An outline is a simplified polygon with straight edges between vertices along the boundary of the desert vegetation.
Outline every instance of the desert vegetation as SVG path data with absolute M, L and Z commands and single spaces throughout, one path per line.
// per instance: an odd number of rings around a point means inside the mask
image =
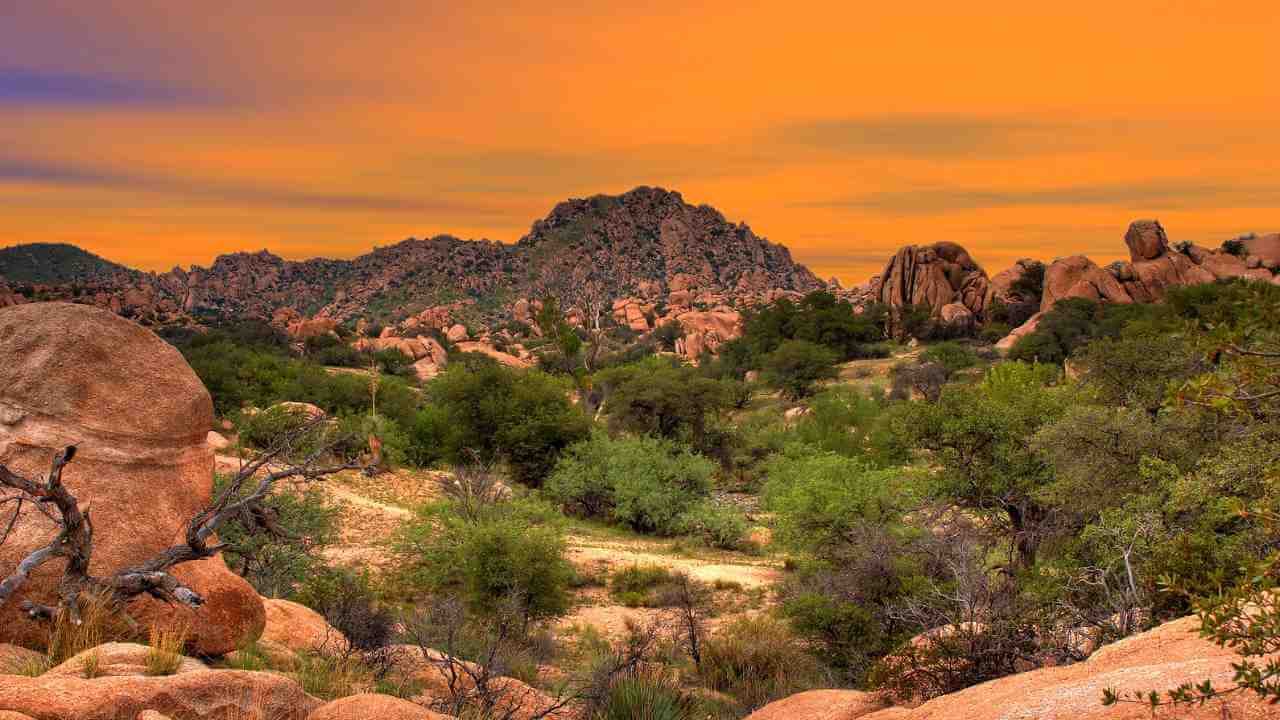
M 409 358 L 353 351 L 348 342 L 293 342 L 268 326 L 249 324 L 169 337 L 208 391 L 225 441 L 208 507 L 187 520 L 180 542 L 152 558 L 103 578 L 91 574 L 93 517 L 60 481 L 76 459 L 74 447 L 57 454 L 43 479 L 3 469 L 11 525 L 28 504 L 50 510 L 56 531 L 0 583 L 0 604 L 46 560 L 67 560 L 54 602 L 23 606 L 49 628 L 45 648 L 23 671 L 34 676 L 72 662 L 81 678 L 105 678 L 120 661 L 111 641 L 133 641 L 147 677 L 181 677 L 191 654 L 216 667 L 293 677 L 310 697 L 336 702 L 374 692 L 465 718 L 742 718 L 776 701 L 819 687 L 866 691 L 879 702 L 913 704 L 1017 673 L 1084 662 L 1098 647 L 1196 613 L 1209 640 L 1234 649 L 1246 669 L 1229 688 L 1207 684 L 1098 693 L 1097 703 L 1188 704 L 1233 692 L 1275 695 L 1273 584 L 1278 471 L 1276 340 L 1280 288 L 1235 281 L 1173 289 L 1162 304 L 1124 306 L 1063 299 L 1002 357 L 977 329 L 942 332 L 913 308 L 853 308 L 826 292 L 775 301 L 747 313 L 742 335 L 693 365 L 672 352 L 677 335 L 629 336 L 607 318 L 583 330 L 550 301 L 542 305 L 545 362 L 516 368 L 486 355 L 459 353 L 429 378 L 403 372 Z M 187 628 L 134 622 L 125 606 L 139 594 L 199 607 L 205 600 L 174 569 L 216 556 L 268 603 L 268 632 L 227 652 L 200 652 Z M 305 643 L 289 638 L 305 617 L 314 631 Z

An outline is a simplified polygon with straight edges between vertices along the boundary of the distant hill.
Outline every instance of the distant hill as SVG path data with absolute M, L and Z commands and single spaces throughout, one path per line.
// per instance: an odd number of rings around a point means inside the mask
M 0 277 L 15 283 L 33 283 L 54 285 L 76 283 L 95 283 L 114 278 L 138 278 L 143 273 L 109 261 L 71 244 L 35 243 L 0 249 Z
M 591 283 L 612 299 L 630 296 L 663 297 L 676 286 L 735 304 L 735 300 L 779 290 L 803 292 L 826 286 L 805 267 L 794 261 L 786 248 L 755 235 L 745 223 L 731 223 L 712 207 L 686 204 L 679 193 L 658 188 L 641 187 L 617 196 L 602 195 L 562 202 L 515 244 L 441 236 L 428 239 L 410 239 L 349 260 L 288 261 L 266 251 L 218 256 L 210 267 L 155 274 L 130 270 L 68 245 L 25 245 L 2 251 L 14 260 L 0 263 L 0 279 L 13 283 L 39 283 L 91 286 L 94 302 L 111 302 L 112 307 L 145 321 L 163 322 L 181 317 L 268 317 L 287 307 L 303 315 L 321 314 L 342 321 L 360 318 L 391 322 L 436 305 L 463 302 L 491 315 L 520 298 L 541 297 L 553 285 Z

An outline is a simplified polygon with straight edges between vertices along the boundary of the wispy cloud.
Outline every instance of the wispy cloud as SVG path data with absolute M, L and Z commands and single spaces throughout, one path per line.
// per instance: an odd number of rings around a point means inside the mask
M 0 104 L 75 106 L 152 106 L 209 104 L 215 99 L 206 91 L 180 90 L 142 83 L 132 82 L 105 75 L 63 73 L 29 69 L 0 68 Z
M 321 210 L 408 212 L 463 212 L 486 217 L 505 216 L 510 212 L 500 207 L 432 198 L 419 198 L 401 195 L 346 193 L 296 187 L 285 187 L 230 181 L 143 174 L 44 162 L 0 158 L 0 183 L 17 182 L 72 187 L 89 187 L 106 190 L 167 194 L 187 199 L 221 204 Z
M 934 157 L 958 156 L 973 153 L 1002 156 L 1027 154 L 1049 150 L 1073 142 L 1076 134 L 1070 124 L 1032 116 L 993 116 L 970 114 L 887 114 L 875 116 L 820 120 L 790 124 L 774 130 L 772 135 L 781 142 L 829 153 Z
M 874 192 L 849 197 L 800 203 L 795 206 L 860 210 L 899 215 L 925 215 L 960 210 L 1036 206 L 1097 206 L 1175 210 L 1221 207 L 1259 208 L 1280 207 L 1280 185 L 1237 185 L 1225 182 L 1174 181 L 1155 181 L 1142 183 L 1076 186 L 1038 189 L 930 188 Z

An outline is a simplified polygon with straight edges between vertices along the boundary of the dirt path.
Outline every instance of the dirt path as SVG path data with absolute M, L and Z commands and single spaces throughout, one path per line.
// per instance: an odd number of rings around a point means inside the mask
M 659 618 L 664 611 L 646 608 L 629 608 L 618 604 L 599 583 L 605 583 L 613 572 L 634 565 L 656 565 L 687 574 L 718 589 L 716 593 L 725 612 L 716 621 L 758 610 L 769 595 L 769 588 L 783 576 L 779 559 L 720 552 L 694 557 L 674 552 L 671 542 L 638 537 L 594 537 L 589 534 L 571 533 L 567 538 L 567 558 L 582 574 L 598 580 L 598 584 L 575 591 L 575 609 L 557 624 L 562 629 L 589 627 L 605 637 L 615 637 L 625 632 L 628 619 L 642 621 Z M 339 514 L 339 541 L 325 550 L 325 557 L 334 564 L 377 571 L 390 569 L 395 562 L 389 550 L 398 528 L 415 516 L 412 508 L 441 496 L 441 483 L 449 481 L 446 473 L 399 471 L 371 479 L 358 473 L 343 473 L 313 485 Z M 234 458 L 219 458 L 220 464 L 230 465 Z

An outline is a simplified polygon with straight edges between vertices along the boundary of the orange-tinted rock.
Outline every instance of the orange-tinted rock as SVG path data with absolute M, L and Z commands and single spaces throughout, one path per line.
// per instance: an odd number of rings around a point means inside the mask
M 1280 233 L 1273 233 L 1265 235 L 1256 236 L 1242 240 L 1247 256 L 1259 258 L 1262 266 L 1273 270 L 1280 269 Z
M 1139 220 L 1130 224 L 1125 236 L 1125 242 L 1129 249 L 1131 261 L 1135 263 L 1160 257 L 1168 251 L 1168 240 L 1166 232 L 1157 220 Z
M 193 610 L 182 606 L 157 603 L 146 599 L 134 600 L 129 607 L 130 614 L 142 624 L 183 631 L 188 635 L 188 646 L 191 651 L 208 656 L 222 656 L 261 636 L 265 623 L 265 612 L 261 598 L 248 582 L 231 571 L 220 556 L 177 565 L 171 572 L 175 578 L 197 591 L 206 600 L 201 607 Z M 175 544 L 182 538 L 178 534 Z
M 9 674 L 23 674 L 27 668 L 39 666 L 44 660 L 43 654 L 30 649 L 8 644 L 0 644 L 0 675 Z
M 873 299 L 895 308 L 910 306 L 929 306 L 937 316 L 943 306 L 953 303 L 964 304 L 974 315 L 983 313 L 989 292 L 989 281 L 985 272 L 972 259 L 964 248 L 952 242 L 940 242 L 925 246 L 908 246 L 901 248 L 887 264 L 872 288 Z
M 375 694 L 362 694 L 339 699 L 321 706 L 310 715 L 308 720 L 449 720 L 450 716 L 443 715 L 429 710 L 411 702 L 387 695 Z
M 1092 300 L 1119 303 L 1132 303 L 1133 299 L 1112 274 L 1096 265 L 1093 261 L 1081 254 L 1055 260 L 1046 268 L 1043 294 L 1040 308 L 1041 312 L 1047 311 L 1061 299 L 1078 297 Z
M 720 344 L 742 336 L 742 318 L 739 313 L 732 311 L 689 311 L 676 316 L 675 320 L 681 324 L 684 334 L 677 342 L 676 347 L 677 352 L 691 359 L 697 359 L 705 351 L 714 353 Z
M 42 674 L 43 678 L 69 677 L 84 678 L 86 662 L 92 659 L 95 663 L 95 670 L 98 677 L 123 676 L 142 676 L 147 674 L 147 661 L 151 650 L 148 646 L 132 643 L 107 643 L 81 652 Z M 187 657 L 182 657 L 177 668 L 173 674 L 209 670 L 203 662 Z
M 769 704 L 748 716 L 745 720 L 854 720 L 886 708 L 886 704 L 871 693 L 853 690 L 826 689 L 803 692 Z
M 1038 261 L 1024 258 L 1019 260 L 1011 267 L 991 277 L 989 283 L 989 292 L 985 305 L 989 306 L 995 300 L 999 300 L 1007 305 L 1018 301 L 1039 303 L 1041 298 L 1037 297 L 1025 298 L 1016 295 L 1013 290 L 1013 285 L 1025 275 Z
M 507 366 L 517 368 L 526 368 L 530 366 L 530 362 L 521 358 L 499 351 L 488 343 L 471 341 L 456 343 L 455 348 L 461 352 L 477 352 L 488 356 Z
M 448 329 L 446 336 L 449 341 L 454 343 L 468 340 L 469 334 L 466 327 L 460 324 L 456 324 Z
M 1101 701 L 1104 689 L 1164 691 L 1188 682 L 1198 683 L 1208 678 L 1218 688 L 1230 687 L 1234 672 L 1231 664 L 1239 658 L 1234 652 L 1214 645 L 1198 637 L 1199 620 L 1185 617 L 1102 648 L 1084 662 L 1066 666 L 1050 667 L 1002 678 L 930 700 L 912 711 L 891 715 L 902 720 L 1002 720 L 1008 718 L 1034 718 L 1038 720 L 1136 720 L 1150 718 L 1150 709 L 1143 704 L 1128 704 L 1117 707 L 1104 707 Z M 1204 706 L 1178 709 L 1177 717 L 1204 720 L 1230 717 L 1234 720 L 1256 720 L 1275 717 L 1275 707 L 1244 691 Z M 870 720 L 884 720 L 892 716 L 877 714 L 865 716 Z
M 300 340 L 329 334 L 335 331 L 339 323 L 336 319 L 322 317 L 307 319 L 302 319 L 291 322 L 287 325 L 287 332 L 291 338 Z
M 940 318 L 944 324 L 954 328 L 961 329 L 970 330 L 976 325 L 976 318 L 972 312 L 964 305 L 960 303 L 950 303 L 943 306 L 940 313 Z
M 189 519 L 211 501 L 214 455 L 206 441 L 213 417 L 211 398 L 180 354 L 170 345 L 142 327 L 98 308 L 60 303 L 34 303 L 0 309 L 0 350 L 9 360 L 0 367 L 0 462 L 32 477 L 46 473 L 53 455 L 67 445 L 77 445 L 77 458 L 64 469 L 63 481 L 82 504 L 91 503 L 95 528 L 91 573 L 102 576 L 142 561 L 171 546 Z M 20 592 L 0 609 L 0 641 L 41 648 L 48 629 L 30 620 L 18 609 L 24 598 L 47 604 L 57 602 L 56 586 L 64 565 L 55 559 L 35 571 Z M 46 544 L 57 534 L 57 527 L 44 514 L 24 508 L 12 535 L 0 548 L 0 572 L 7 572 L 33 549 Z M 196 645 L 233 631 L 217 625 L 219 619 L 197 610 L 192 639 Z M 133 607 L 157 614 L 188 612 L 148 598 L 135 601 Z M 240 592 L 226 570 L 203 590 Z M 244 603 L 256 603 L 256 594 L 242 598 Z
M 0 676 L 0 710 L 16 711 L 43 720 L 117 720 L 136 717 L 145 710 L 152 710 L 177 720 L 200 720 L 229 717 L 261 717 L 276 720 L 304 720 L 320 703 L 306 694 L 296 682 L 284 676 L 270 673 L 218 670 L 206 670 L 159 677 L 118 676 L 89 679 L 66 677 L 36 677 Z
M 1037 312 L 1022 325 L 1012 331 L 1006 336 L 996 343 L 995 348 L 1003 352 L 1007 352 L 1019 339 L 1034 332 L 1038 327 L 1039 323 L 1044 316 L 1044 312 Z
M 278 599 L 264 599 L 263 603 L 267 620 L 260 639 L 287 648 L 296 652 L 310 652 L 320 650 L 335 650 L 345 647 L 346 641 L 341 632 L 330 625 L 323 616 L 308 607 L 290 601 Z

